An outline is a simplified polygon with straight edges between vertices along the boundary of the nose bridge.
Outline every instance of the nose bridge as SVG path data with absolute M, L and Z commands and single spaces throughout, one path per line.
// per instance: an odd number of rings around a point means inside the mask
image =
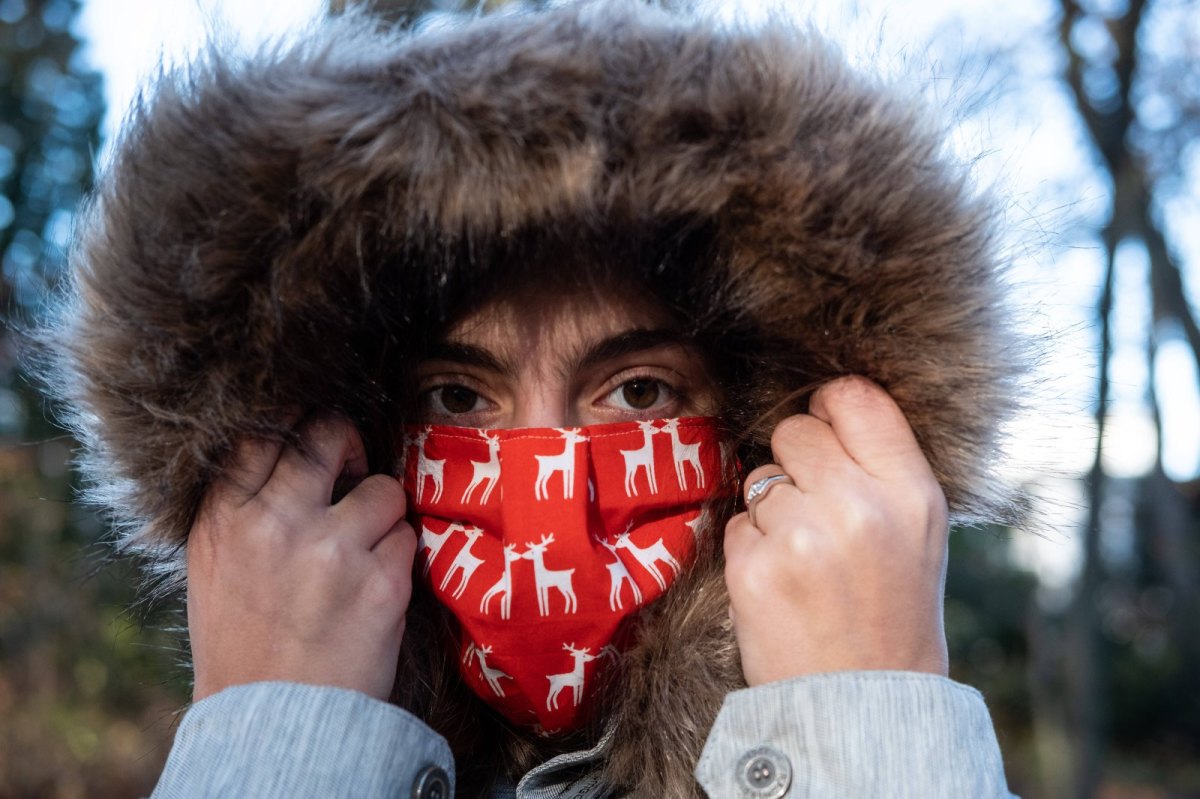
M 572 424 L 569 403 L 564 391 L 555 391 L 553 386 L 536 386 L 518 396 L 512 427 L 517 428 L 562 428 Z
M 568 381 L 551 364 L 540 362 L 544 359 L 534 358 L 520 370 L 511 427 L 517 428 L 560 428 L 574 425 Z

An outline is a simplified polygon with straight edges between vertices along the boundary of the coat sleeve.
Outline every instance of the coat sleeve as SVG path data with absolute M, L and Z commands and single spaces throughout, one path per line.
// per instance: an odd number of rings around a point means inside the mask
M 272 798 L 438 796 L 433 784 L 443 780 L 442 796 L 454 796 L 452 755 L 445 740 L 408 712 L 349 689 L 278 682 L 264 682 L 228 688 L 195 704 L 185 714 L 152 799 L 243 796 Z
M 979 691 L 940 676 L 908 672 L 877 671 L 819 674 L 762 685 L 728 694 L 709 736 L 694 774 L 710 798 L 745 797 L 760 799 L 868 796 L 926 799 L 973 797 L 989 799 L 1009 798 L 1000 751 L 988 710 Z

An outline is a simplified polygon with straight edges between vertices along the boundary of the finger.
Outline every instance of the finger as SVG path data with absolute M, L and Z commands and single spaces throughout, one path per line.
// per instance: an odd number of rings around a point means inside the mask
M 768 502 L 777 491 L 786 493 L 787 490 L 798 492 L 794 482 L 778 464 L 767 464 L 752 471 L 747 477 L 743 485 L 743 497 L 749 517 L 751 523 L 762 531 L 767 532 L 763 524 L 762 511 L 765 503 L 774 506 L 776 502 Z M 785 479 L 770 482 L 754 497 L 750 496 L 752 489 L 764 479 L 781 476 Z
M 384 535 L 380 537 L 372 548 L 373 553 L 398 566 L 404 567 L 399 571 L 406 574 L 411 570 L 417 549 L 417 537 L 412 526 L 407 520 L 401 519 L 394 524 Z
M 213 486 L 213 491 L 219 498 L 230 497 L 239 506 L 253 498 L 268 482 L 278 460 L 283 446 L 282 442 L 259 438 L 247 438 L 238 442 L 227 467 L 221 477 Z
M 406 509 L 406 499 L 401 482 L 388 475 L 376 474 L 363 480 L 332 508 L 333 518 L 346 522 L 338 525 L 339 529 L 348 530 L 348 534 L 354 536 L 358 545 L 365 549 L 372 549 L 379 541 L 398 521 L 403 519 Z
M 288 501 L 294 502 L 298 500 L 309 507 L 330 505 L 335 485 L 343 471 L 366 473 L 365 447 L 357 430 L 342 418 L 321 418 L 308 423 L 301 429 L 301 445 L 284 447 L 268 484 L 262 492 L 282 491 L 287 493 Z
M 727 574 L 731 569 L 737 570 L 754 547 L 762 543 L 765 538 L 761 530 L 752 524 L 747 513 L 743 512 L 734 515 L 726 524 L 723 543 Z
M 742 486 L 743 500 L 746 505 L 749 505 L 750 499 L 749 495 L 751 487 L 763 479 L 786 474 L 783 468 L 777 463 L 769 463 L 758 467 L 751 471 L 745 478 Z M 782 483 L 780 482 L 771 483 L 772 488 Z M 765 498 L 766 494 L 761 494 L 760 499 Z M 770 488 L 768 488 L 766 493 L 770 494 Z
M 379 539 L 371 551 L 383 568 L 397 580 L 402 582 L 406 589 L 405 601 L 411 596 L 412 580 L 412 572 L 417 546 L 417 538 L 411 525 L 406 520 L 401 520 L 388 530 L 386 534 Z
M 809 414 L 829 424 L 846 453 L 867 473 L 880 479 L 891 479 L 931 473 L 931 469 L 903 412 L 887 392 L 873 382 L 858 376 L 836 379 L 822 387 L 812 396 Z
M 837 437 L 833 429 L 827 422 L 808 414 L 798 414 L 782 420 L 773 431 L 771 442 L 772 451 L 776 461 L 801 490 L 811 490 L 831 479 L 842 480 L 846 470 L 858 468 Z
M 793 485 L 781 483 L 773 486 L 769 493 L 757 502 L 750 520 L 767 538 L 793 534 L 796 530 L 807 526 L 813 511 L 812 495 L 806 495 Z

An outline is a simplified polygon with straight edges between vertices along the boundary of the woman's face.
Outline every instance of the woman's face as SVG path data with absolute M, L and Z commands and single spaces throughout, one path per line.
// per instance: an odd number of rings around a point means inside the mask
M 571 427 L 636 420 L 715 414 L 718 395 L 702 355 L 677 332 L 664 312 L 644 302 L 611 294 L 578 294 L 548 298 L 527 293 L 510 300 L 489 303 L 452 326 L 430 357 L 417 370 L 421 423 L 484 428 Z

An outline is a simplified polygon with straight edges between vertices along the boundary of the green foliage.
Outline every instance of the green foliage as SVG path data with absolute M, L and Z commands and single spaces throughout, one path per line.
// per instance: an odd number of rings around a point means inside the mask
M 73 0 L 0 0 L 0 309 L 5 315 L 0 347 L 0 637 L 0 797 L 131 795 L 148 792 L 167 750 L 170 711 L 182 702 L 181 690 L 163 684 L 170 658 L 164 634 L 141 633 L 125 613 L 133 598 L 134 577 L 128 567 L 104 568 L 104 550 L 97 546 L 102 525 L 72 503 L 74 488 L 68 462 L 72 444 L 53 424 L 17 361 L 17 324 L 33 320 L 61 274 L 75 207 L 89 187 L 103 106 L 99 76 L 80 67 L 78 42 L 69 28 L 79 9 Z
M 1013 788 L 1037 783 L 1036 769 L 1028 756 L 1032 728 L 1027 631 L 1030 615 L 1035 612 L 1036 577 L 1013 566 L 1009 554 L 1009 537 L 1024 534 L 1000 528 L 955 530 L 951 535 L 945 606 L 945 624 L 951 663 L 951 678 L 983 691 L 1001 739 L 1009 781 Z

